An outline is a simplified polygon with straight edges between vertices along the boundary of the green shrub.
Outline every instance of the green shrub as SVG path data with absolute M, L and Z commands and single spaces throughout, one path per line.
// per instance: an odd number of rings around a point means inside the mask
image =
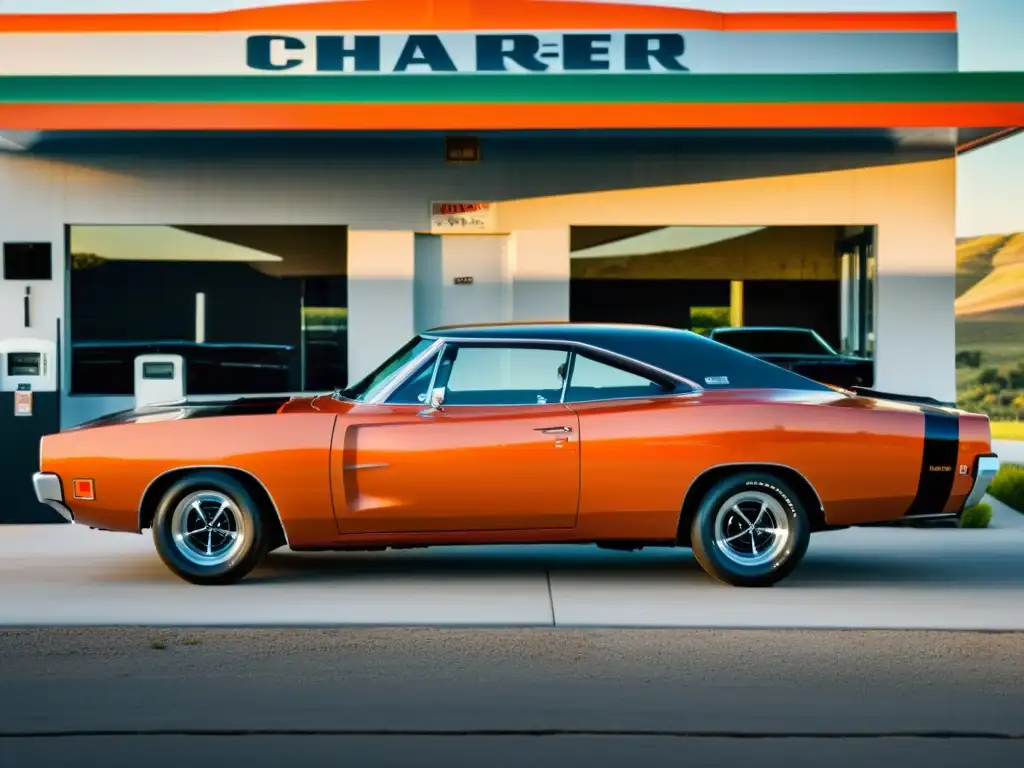
M 1004 465 L 993 480 L 988 490 L 990 495 L 1017 511 L 1024 512 L 1024 466 L 1014 465 Z
M 960 528 L 987 528 L 990 523 L 992 515 L 992 510 L 990 505 L 986 503 L 981 503 L 965 509 L 961 516 L 960 523 Z
M 979 385 L 990 385 L 997 390 L 1002 390 L 1008 388 L 1009 384 L 1009 380 L 996 368 L 988 368 L 983 370 L 976 380 Z
M 303 310 L 304 321 L 307 328 L 312 327 L 324 327 L 344 329 L 347 325 L 348 315 L 348 309 L 336 307 L 304 307 Z

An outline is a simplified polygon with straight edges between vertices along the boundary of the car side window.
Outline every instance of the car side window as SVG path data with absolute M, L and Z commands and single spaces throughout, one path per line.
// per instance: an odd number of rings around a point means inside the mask
M 564 374 L 569 355 L 568 351 L 548 348 L 482 346 L 464 346 L 447 349 L 435 386 L 446 386 L 445 405 L 519 405 L 557 403 L 561 400 Z
M 573 366 L 570 381 L 566 393 L 565 402 L 582 402 L 646 397 L 665 394 L 668 390 L 661 384 L 649 378 L 577 353 Z

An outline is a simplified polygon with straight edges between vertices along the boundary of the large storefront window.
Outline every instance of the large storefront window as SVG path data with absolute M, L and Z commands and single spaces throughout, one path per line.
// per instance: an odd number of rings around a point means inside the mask
M 645 323 L 691 329 L 733 345 L 814 378 L 843 386 L 872 386 L 874 382 L 875 253 L 873 228 L 836 226 L 632 227 L 573 227 L 571 235 L 570 318 L 577 321 Z M 729 330 L 746 328 L 743 334 Z
M 957 246 L 956 331 L 956 368 L 959 405 L 965 409 L 986 414 L 991 418 L 992 438 L 1024 440 L 1024 233 L 961 238 Z
M 134 359 L 142 353 L 180 354 L 184 359 L 188 395 L 237 394 L 327 389 L 347 384 L 347 334 L 346 231 L 345 227 L 273 226 L 173 226 L 72 226 L 69 233 L 71 394 L 75 395 L 130 396 L 134 391 Z

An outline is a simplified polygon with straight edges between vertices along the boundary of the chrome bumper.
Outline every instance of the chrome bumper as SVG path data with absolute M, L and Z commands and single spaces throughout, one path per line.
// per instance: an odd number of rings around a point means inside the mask
M 973 487 L 965 500 L 965 509 L 975 505 L 981 502 L 990 484 L 1000 469 L 1000 462 L 997 456 L 993 455 L 978 457 Z
M 40 502 L 49 506 L 55 510 L 68 522 L 74 522 L 73 514 L 64 502 L 63 491 L 61 481 L 57 474 L 37 472 L 33 476 L 33 483 L 37 498 Z

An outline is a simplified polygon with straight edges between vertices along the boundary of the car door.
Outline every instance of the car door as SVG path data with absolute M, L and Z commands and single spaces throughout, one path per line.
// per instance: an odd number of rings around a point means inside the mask
M 478 343 L 446 344 L 436 358 L 410 377 L 410 386 L 400 387 L 372 419 L 345 419 L 335 431 L 331 474 L 340 479 L 335 495 L 336 516 L 341 533 L 511 531 L 570 528 L 575 525 L 579 493 L 579 420 L 575 413 L 560 402 L 568 350 L 555 346 Z M 426 395 L 430 381 L 448 393 L 440 408 L 429 407 Z
M 691 480 L 673 445 L 678 444 L 678 435 L 686 429 L 687 409 L 698 404 L 700 399 L 687 395 L 688 389 L 654 371 L 647 371 L 607 358 L 578 353 L 573 358 L 563 401 L 576 412 L 579 418 L 580 438 L 587 444 L 581 462 L 579 525 L 609 538 L 658 538 L 664 534 L 666 520 L 677 520 L 683 492 Z M 705 450 L 698 439 L 687 449 L 696 455 Z

